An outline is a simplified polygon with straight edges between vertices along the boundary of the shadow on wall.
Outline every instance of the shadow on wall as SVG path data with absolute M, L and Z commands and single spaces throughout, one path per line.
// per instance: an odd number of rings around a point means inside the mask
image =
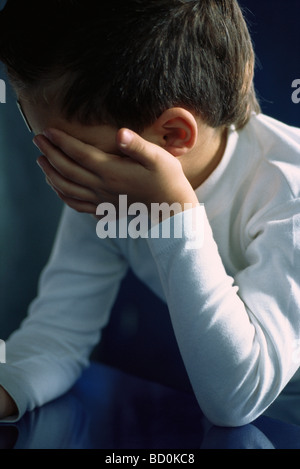
M 35 296 L 38 276 L 48 257 L 51 248 L 62 206 L 56 196 L 45 183 L 43 176 L 35 161 L 39 153 L 32 143 L 32 136 L 27 130 L 18 112 L 12 90 L 7 86 L 5 104 L 0 104 L 0 214 L 0 259 L 0 338 L 5 339 L 19 324 L 25 315 L 29 303 Z M 258 59 L 255 82 L 262 106 L 263 112 L 292 125 L 299 125 L 300 105 L 292 102 L 292 82 L 296 79 L 300 79 L 300 38 L 298 22 L 299 0 L 289 0 L 288 4 L 279 0 L 260 2 L 256 0 L 243 0 L 239 2 L 245 8 Z M 131 273 L 123 284 L 110 324 L 104 333 L 102 345 L 95 352 L 95 357 L 105 361 L 105 357 L 109 355 L 113 364 L 121 363 L 122 367 L 127 367 L 139 375 L 147 364 L 164 360 L 161 372 L 162 376 L 164 366 L 171 366 L 172 355 L 165 356 L 165 339 L 173 344 L 173 350 L 177 355 L 176 346 L 172 333 L 167 311 L 157 298 L 153 298 L 147 288 L 136 283 Z M 152 324 L 159 324 L 163 331 L 164 340 L 160 343 Z M 155 356 L 148 356 L 153 342 L 157 345 Z M 116 330 L 118 335 L 112 348 L 110 337 Z M 136 365 L 136 347 L 139 348 L 140 363 Z M 5 79 L 4 72 L 0 70 L 0 79 Z

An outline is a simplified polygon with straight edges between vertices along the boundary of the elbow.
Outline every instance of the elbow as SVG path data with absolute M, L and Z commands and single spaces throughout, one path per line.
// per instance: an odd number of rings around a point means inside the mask
M 281 390 L 280 384 L 283 381 L 279 379 L 277 383 L 271 378 L 267 380 L 258 375 L 254 377 L 249 374 L 250 379 L 244 380 L 242 384 L 239 382 L 235 387 L 231 382 L 226 386 L 210 389 L 210 393 L 198 394 L 198 402 L 202 411 L 206 417 L 213 425 L 221 427 L 231 427 L 229 428 L 241 427 L 252 423 L 262 415 L 276 399 Z
M 213 404 L 212 402 L 208 409 L 205 405 L 201 407 L 202 410 L 209 422 L 216 426 L 233 428 L 240 427 L 250 424 L 260 417 L 267 407 L 262 403 L 255 402 L 251 399 L 247 400 L 240 400 L 238 401 L 234 400 L 230 401 L 221 399 Z
M 210 415 L 206 413 L 206 416 L 211 423 L 216 426 L 222 427 L 233 428 L 241 427 L 247 425 L 251 423 L 259 417 L 259 415 L 255 416 L 250 415 L 241 413 L 238 413 L 232 409 L 232 411 L 226 412 L 222 411 L 218 412 L 214 412 L 214 413 Z

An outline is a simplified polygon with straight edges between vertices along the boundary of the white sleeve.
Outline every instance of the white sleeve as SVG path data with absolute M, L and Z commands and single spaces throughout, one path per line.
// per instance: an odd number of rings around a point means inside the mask
M 18 419 L 27 411 L 43 404 L 66 392 L 78 377 L 83 368 L 87 365 L 90 352 L 99 339 L 101 330 L 106 324 L 122 278 L 126 273 L 127 265 L 110 239 L 100 240 L 96 234 L 96 220 L 89 215 L 77 213 L 66 207 L 61 221 L 53 251 L 48 264 L 41 275 L 38 296 L 31 304 L 28 316 L 17 331 L 12 334 L 6 345 L 6 364 L 0 365 L 0 383 L 14 399 L 19 410 Z
M 150 236 L 148 242 L 158 268 L 166 297 L 175 334 L 193 388 L 201 408 L 211 422 L 220 426 L 241 426 L 254 420 L 273 402 L 299 367 L 299 361 L 295 360 L 295 344 L 300 342 L 300 289 L 299 285 L 300 261 L 299 255 L 300 241 L 300 199 L 277 209 L 252 226 L 252 241 L 246 249 L 245 256 L 248 265 L 233 278 L 227 275 L 207 217 L 204 212 L 204 243 L 200 249 L 187 249 L 191 236 L 187 223 L 182 237 L 170 239 L 156 239 Z M 186 211 L 173 217 L 173 223 L 181 225 L 190 214 Z

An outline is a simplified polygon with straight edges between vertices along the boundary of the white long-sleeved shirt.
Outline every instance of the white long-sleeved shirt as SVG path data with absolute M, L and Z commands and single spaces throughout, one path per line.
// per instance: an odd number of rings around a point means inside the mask
M 181 212 L 172 218 L 172 224 L 183 223 L 184 229 L 181 237 L 159 238 L 150 237 L 134 239 L 99 239 L 96 234 L 97 221 L 90 216 L 65 208 L 51 257 L 41 276 L 38 295 L 31 305 L 28 317 L 7 342 L 7 363 L 0 366 L 0 383 L 14 398 L 19 410 L 18 419 L 28 410 L 41 405 L 67 391 L 87 364 L 90 352 L 100 338 L 102 328 L 106 325 L 121 281 L 129 266 L 155 293 L 167 303 L 176 338 L 190 380 L 201 409 L 212 423 L 223 426 L 238 426 L 251 422 L 266 410 L 292 378 L 296 380 L 300 358 L 300 131 L 260 114 L 252 118 L 242 131 L 230 129 L 225 153 L 218 167 L 196 191 L 199 200 L 205 206 L 203 247 L 196 249 L 187 248 L 191 240 L 190 225 L 184 222 L 191 211 Z

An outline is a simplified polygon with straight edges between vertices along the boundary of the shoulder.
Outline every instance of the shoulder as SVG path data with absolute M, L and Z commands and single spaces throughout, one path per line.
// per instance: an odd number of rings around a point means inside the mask
M 253 141 L 255 150 L 253 157 L 256 161 L 258 172 L 261 176 L 265 178 L 265 182 L 273 182 L 274 187 L 279 186 L 287 186 L 286 188 L 290 193 L 292 199 L 300 197 L 300 129 L 285 124 L 277 120 L 262 114 L 253 116 L 242 132 L 246 138 Z
M 270 138 L 274 138 L 277 140 L 281 140 L 284 142 L 288 142 L 291 138 L 291 140 L 297 142 L 300 146 L 300 128 L 291 126 L 284 123 L 269 116 L 262 114 L 253 115 L 249 122 L 249 124 L 255 127 L 263 133 L 268 134 Z

